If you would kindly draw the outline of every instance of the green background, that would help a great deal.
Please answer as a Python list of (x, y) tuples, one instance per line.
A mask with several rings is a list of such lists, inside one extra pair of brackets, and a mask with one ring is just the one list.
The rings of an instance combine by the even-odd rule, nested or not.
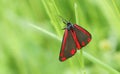
[[(120, 72), (120, 17), (120, 0), (0, 0), (0, 74), (119, 74)], [(92, 35), (92, 41), (85, 47), (80, 50), (77, 51), (76, 55), (69, 59), (64, 62), (60, 62), (58, 58), (59, 58), (59, 54), (61, 46), (61, 42), (64, 31), (62, 29), (67, 26), (64, 24), (59, 16), (61, 16), (66, 19), (71, 21), (73, 24), (76, 23), (81, 26), (88, 30)]]

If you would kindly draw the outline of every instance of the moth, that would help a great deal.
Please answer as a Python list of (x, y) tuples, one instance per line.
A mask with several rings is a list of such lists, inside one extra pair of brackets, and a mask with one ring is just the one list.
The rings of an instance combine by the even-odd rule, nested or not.
[(91, 41), (92, 37), (90, 33), (86, 30), (80, 26), (79, 26), (76, 24), (72, 24), (72, 23), (65, 20), (65, 21), (62, 22), (64, 23), (68, 26), (67, 27), (63, 29), (65, 30), (64, 34), (61, 46), (60, 54), (59, 55), (59, 59), (60, 61), (64, 61), (69, 58), (73, 56), (76, 52), (78, 50), (85, 46)]

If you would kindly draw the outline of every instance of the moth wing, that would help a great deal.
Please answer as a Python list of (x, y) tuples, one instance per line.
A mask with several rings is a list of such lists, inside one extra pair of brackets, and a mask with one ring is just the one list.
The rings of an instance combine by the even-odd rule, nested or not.
[(77, 50), (76, 49), (76, 45), (71, 33), (69, 29), (69, 32), (66, 28), (65, 31), (63, 38), (60, 52), (59, 59), (60, 61), (64, 61), (69, 58), (73, 56), (76, 52)]
[(91, 41), (92, 37), (90, 33), (86, 30), (80, 26), (77, 26), (79, 25), (74, 24), (74, 28), (73, 29), (75, 32), (78, 40), (81, 47), (84, 47), (86, 45)]

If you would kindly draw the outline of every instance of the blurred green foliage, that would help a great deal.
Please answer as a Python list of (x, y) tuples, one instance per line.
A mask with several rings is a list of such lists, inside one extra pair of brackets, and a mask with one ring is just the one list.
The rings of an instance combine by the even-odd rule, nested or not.
[[(65, 27), (65, 23), (64, 25), (59, 17), (59, 15), (69, 20), (71, 18), (71, 22), (74, 23), (79, 22), (76, 24), (78, 24), (88, 30), (92, 35), (92, 41), (86, 47), (82, 48), (82, 50), (88, 53), (89, 53), (89, 55), (85, 54), (83, 54), (84, 60), (84, 69), (87, 74), (114, 74), (112, 70), (117, 74), (120, 70), (120, 16), (120, 0), (0, 0), (0, 74), (81, 74), (82, 71), (80, 63), (81, 61), (79, 52), (74, 56), (68, 60), (64, 62), (61, 62), (58, 60), (61, 43), (59, 40), (61, 40), (64, 32), (64, 30), (60, 30)], [(77, 6), (76, 10), (75, 8), (75, 3)], [(96, 61), (99, 60), (100, 62)], [(102, 62), (103, 64), (99, 63)]]

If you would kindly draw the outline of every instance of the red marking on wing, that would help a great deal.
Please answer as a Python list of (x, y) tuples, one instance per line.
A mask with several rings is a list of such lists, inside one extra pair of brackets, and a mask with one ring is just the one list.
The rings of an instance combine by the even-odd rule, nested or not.
[(80, 49), (81, 47), (78, 41), (75, 31), (71, 30), (70, 30), (73, 38), (75, 42), (77, 48)]
[(62, 52), (64, 52), (65, 47), (66, 43), (66, 39), (68, 35), (68, 30), (66, 28), (63, 41), (62, 48)]
[(92, 40), (89, 38), (86, 40), (89, 42)]
[(82, 46), (86, 45), (85, 44), (84, 40), (82, 43)]
[(63, 57), (63, 53), (61, 51), (60, 56)]
[(74, 25), (75, 27), (80, 30), (87, 35), (90, 36), (90, 35), (86, 30), (79, 26), (75, 24)]
[(76, 50), (74, 49), (73, 48), (70, 52), (72, 55), (75, 54)]
[(62, 56), (61, 61), (65, 61), (66, 59), (66, 57), (63, 57)]

